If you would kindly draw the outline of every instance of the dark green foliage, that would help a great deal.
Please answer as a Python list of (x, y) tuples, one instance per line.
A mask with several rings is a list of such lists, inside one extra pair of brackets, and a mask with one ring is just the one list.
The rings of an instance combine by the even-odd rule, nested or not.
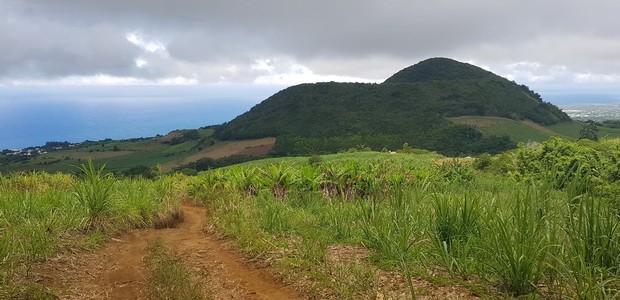
[[(493, 168), (509, 174), (518, 180), (524, 181), (541, 180), (555, 188), (576, 190), (571, 194), (577, 195), (587, 190), (599, 196), (617, 197), (620, 187), (617, 183), (620, 179), (620, 146), (617, 140), (604, 140), (600, 142), (596, 142), (586, 139), (574, 142), (558, 138), (553, 138), (539, 145), (531, 147), (524, 147), (502, 154), (494, 160)], [(576, 178), (580, 178), (579, 182), (588, 182), (587, 186), (576, 187), (572, 183)]]
[(610, 128), (620, 128), (620, 120), (606, 120), (602, 122), (601, 125)]
[(199, 130), (189, 130), (183, 134), (183, 138), (187, 140), (197, 140), (201, 138), (200, 133), (197, 131)]
[(213, 159), (208, 157), (199, 159), (198, 161), (179, 167), (178, 170), (181, 171), (188, 169), (192, 169), (198, 171), (204, 171), (208, 170), (227, 166), (241, 163), (252, 160), (258, 159), (257, 157), (245, 156), (231, 156), (218, 159)]
[(480, 170), (484, 170), (491, 166), (492, 162), (492, 158), (490, 154), (488, 153), (483, 153), (476, 158), (473, 165), (475, 169)]
[(21, 155), (11, 155), (1, 154), (0, 157), (0, 165), (5, 165), (19, 163), (28, 161), (28, 157)]
[(495, 75), (476, 66), (446, 58), (431, 58), (406, 68), (398, 72), (383, 82), (386, 84), (411, 83), (423, 82), (442, 81), (471, 80), (484, 79)]
[(466, 183), (472, 181), (474, 178), (474, 174), (472, 169), (470, 166), (463, 163), (458, 160), (450, 160), (439, 166), (439, 171), (444, 180), (451, 183)]
[(170, 140), (169, 143), (171, 145), (175, 145), (194, 140), (198, 140), (202, 137), (201, 136), (198, 130), (189, 130), (185, 132), (180, 136), (176, 137)]
[(377, 151), (383, 148), (396, 149), (406, 142), (413, 147), (436, 151), (449, 155), (467, 155), (485, 152), (496, 153), (515, 146), (506, 137), (485, 137), (472, 127), (454, 124), (445, 118), (465, 115), (496, 116), (514, 119), (528, 119), (543, 125), (571, 120), (568, 116), (552, 105), (541, 101), (539, 95), (524, 87), (474, 66), (447, 59), (430, 59), (399, 72), (382, 84), (334, 83), (303, 84), (282, 90), (238, 117), (216, 129), (215, 136), (223, 140), (259, 138), (270, 136), (278, 137), (274, 155), (306, 155), (336, 152), (363, 145)]
[(56, 141), (48, 141), (50, 142), (46, 142), (44, 146), (42, 148), (47, 149), (45, 150), (50, 151), (54, 149), (55, 148), (60, 147), (65, 148), (69, 147), (70, 143), (66, 141), (62, 142)]
[(580, 132), (580, 136), (579, 139), (588, 139), (594, 141), (598, 141), (598, 133), (597, 135), (598, 130), (597, 126), (594, 121), (588, 121), (583, 124), (582, 130), (581, 128)]
[(313, 165), (315, 165), (321, 162), (322, 158), (318, 155), (314, 155), (308, 158), (308, 164)]
[(152, 169), (147, 166), (143, 165), (137, 165), (122, 173), (124, 175), (128, 177), (141, 177), (149, 179), (151, 179), (155, 178), (156, 174), (155, 173)]

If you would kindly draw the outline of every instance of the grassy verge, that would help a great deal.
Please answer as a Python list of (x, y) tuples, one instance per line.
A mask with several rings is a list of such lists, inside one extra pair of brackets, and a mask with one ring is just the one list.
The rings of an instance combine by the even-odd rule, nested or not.
[(13, 283), (17, 278), (21, 282), (28, 282), (33, 265), (45, 260), (70, 247), (91, 249), (95, 248), (107, 238), (127, 229), (139, 227), (155, 227), (175, 219), (178, 214), (180, 201), (178, 195), (180, 190), (177, 185), (182, 180), (174, 177), (168, 177), (155, 180), (133, 179), (117, 179), (103, 175), (98, 167), (86, 165), (83, 169), (84, 175), (33, 173), (14, 174), (7, 177), (0, 177), (0, 292), (8, 295), (18, 292)]

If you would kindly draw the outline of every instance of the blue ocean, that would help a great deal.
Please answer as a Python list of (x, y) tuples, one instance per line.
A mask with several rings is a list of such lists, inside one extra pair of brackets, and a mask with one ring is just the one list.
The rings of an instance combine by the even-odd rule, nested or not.
[(271, 86), (175, 86), (171, 87), (151, 86), (123, 87), (0, 87), (0, 149), (16, 149), (42, 145), (49, 141), (60, 141), (79, 142), (87, 140), (122, 139), (154, 136), (158, 134), (165, 134), (176, 129), (188, 129), (223, 123), (246, 111), (282, 88)]

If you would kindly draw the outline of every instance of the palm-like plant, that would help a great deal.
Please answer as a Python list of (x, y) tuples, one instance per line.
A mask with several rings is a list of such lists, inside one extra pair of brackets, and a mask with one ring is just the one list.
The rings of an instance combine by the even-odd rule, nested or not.
[(80, 169), (85, 174), (81, 181), (74, 185), (74, 194), (78, 201), (88, 210), (90, 226), (96, 225), (96, 221), (105, 213), (108, 211), (110, 198), (114, 181), (109, 174), (103, 174), (105, 164), (98, 168), (96, 168), (90, 159), (86, 165), (82, 164)]
[(238, 166), (228, 169), (228, 180), (231, 185), (231, 187), (243, 192), (251, 196), (257, 195), (259, 187), (259, 182), (257, 169), (253, 168), (245, 168)]
[(303, 165), (294, 176), (294, 183), (297, 188), (302, 191), (317, 191), (323, 182), (323, 175), (321, 171), (317, 166), (311, 165)]
[(283, 199), (293, 182), (290, 169), (280, 164), (271, 165), (265, 169), (261, 169), (262, 176), (262, 180), (265, 186), (269, 188), (278, 200), (283, 200)]

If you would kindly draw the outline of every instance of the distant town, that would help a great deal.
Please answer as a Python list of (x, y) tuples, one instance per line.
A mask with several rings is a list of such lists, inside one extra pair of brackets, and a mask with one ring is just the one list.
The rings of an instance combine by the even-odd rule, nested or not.
[(24, 156), (28, 157), (45, 154), (49, 152), (64, 150), (64, 149), (77, 147), (82, 145), (82, 143), (71, 143), (64, 141), (66, 142), (48, 142), (43, 146), (23, 148), (24, 149), (6, 149), (1, 152), (2, 155), (13, 156)]
[(560, 108), (569, 115), (573, 119), (582, 121), (589, 120), (599, 121), (610, 120), (620, 120), (620, 103), (576, 103), (572, 104), (559, 105)]

